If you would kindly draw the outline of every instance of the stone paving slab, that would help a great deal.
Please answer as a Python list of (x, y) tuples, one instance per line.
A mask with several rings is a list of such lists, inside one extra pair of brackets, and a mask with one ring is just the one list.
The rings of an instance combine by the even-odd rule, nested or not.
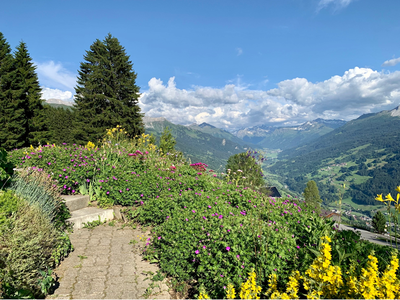
[[(101, 225), (90, 230), (85, 228), (76, 230), (69, 236), (75, 249), (60, 265), (55, 271), (59, 279), (59, 285), (52, 295), (47, 296), (46, 299), (163, 299), (172, 299), (165, 281), (152, 282), (150, 272), (156, 273), (159, 269), (157, 265), (144, 261), (141, 254), (147, 238), (151, 236), (149, 231), (143, 232), (140, 228), (134, 229), (127, 227), (123, 228), (119, 222), (115, 226)], [(137, 240), (137, 244), (130, 244), (130, 240)]]

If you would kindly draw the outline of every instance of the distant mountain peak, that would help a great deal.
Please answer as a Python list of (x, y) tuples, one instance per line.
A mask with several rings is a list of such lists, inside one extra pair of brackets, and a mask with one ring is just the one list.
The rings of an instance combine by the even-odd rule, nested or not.
[(202, 128), (207, 127), (216, 128), (216, 127), (212, 125), (205, 122), (202, 123), (198, 125), (201, 129)]
[(69, 106), (73, 106), (74, 103), (70, 101), (66, 101), (59, 99), (52, 98), (50, 99), (45, 100), (46, 103), (57, 104), (59, 104)]
[(390, 110), (391, 117), (392, 116), (400, 116), (400, 105), (398, 106), (392, 110)]

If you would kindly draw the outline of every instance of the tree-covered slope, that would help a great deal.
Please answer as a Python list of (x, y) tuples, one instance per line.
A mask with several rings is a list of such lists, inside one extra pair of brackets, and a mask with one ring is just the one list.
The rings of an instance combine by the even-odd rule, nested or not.
[(231, 155), (247, 151), (245, 147), (226, 138), (219, 138), (207, 133), (186, 126), (176, 125), (163, 118), (152, 118), (144, 117), (145, 130), (147, 134), (152, 133), (158, 141), (164, 129), (167, 125), (176, 141), (175, 149), (176, 149), (184, 153), (185, 157), (190, 158), (193, 163), (198, 162), (202, 162), (208, 164), (210, 168), (216, 170), (220, 169), (221, 171), (225, 169), (226, 162)]
[(280, 161), (270, 167), (270, 171), (280, 175), (291, 190), (299, 192), (303, 190), (308, 180), (312, 179), (316, 181), (321, 192), (322, 198), (327, 202), (336, 201), (337, 197), (336, 193), (338, 184), (346, 182), (349, 187), (344, 197), (351, 197), (354, 202), (361, 204), (376, 204), (374, 198), (376, 194), (393, 192), (393, 188), (400, 183), (400, 116), (399, 107), (391, 111), (384, 111), (379, 113), (364, 115), (355, 120), (351, 121), (314, 141), (296, 148), (283, 151), (280, 155)]
[(204, 123), (200, 124), (192, 124), (186, 127), (188, 127), (206, 133), (218, 138), (229, 140), (235, 143), (245, 146), (256, 147), (252, 143), (244, 141), (231, 133), (225, 130), (216, 127), (207, 123)]

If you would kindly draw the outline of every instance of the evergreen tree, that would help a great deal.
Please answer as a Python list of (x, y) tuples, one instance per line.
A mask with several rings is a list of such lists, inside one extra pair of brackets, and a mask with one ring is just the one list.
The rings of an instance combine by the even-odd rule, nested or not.
[(51, 143), (62, 144), (62, 143), (73, 144), (74, 142), (73, 135), (71, 129), (71, 123), (73, 123), (74, 116), (72, 110), (59, 107), (56, 108), (46, 104), (45, 106), (46, 112), (46, 118), (48, 121), (48, 126), (50, 134), (49, 140)]
[(304, 191), (303, 195), (307, 204), (308, 205), (312, 206), (313, 210), (315, 210), (319, 215), (321, 211), (320, 203), (321, 205), (322, 201), (319, 194), (318, 188), (315, 181), (312, 180), (307, 182), (307, 185)]
[(163, 154), (170, 153), (174, 151), (174, 148), (176, 144), (176, 140), (175, 139), (172, 135), (171, 132), (168, 127), (165, 127), (161, 137), (160, 140), (160, 145), (159, 147), (161, 151), (162, 149)]
[(11, 49), (9, 45), (6, 41), (3, 34), (0, 31), (0, 146), (4, 147), (7, 150), (23, 147), (25, 145), (27, 137), (27, 120), (25, 114), (25, 109), (24, 102), (21, 98), (21, 96), (16, 79), (17, 77), (17, 71), (14, 59), (11, 53)]
[(78, 142), (83, 143), (90, 141), (96, 141), (102, 138), (105, 133), (107, 128), (113, 128), (119, 125), (123, 127), (131, 137), (141, 135), (144, 131), (144, 126), (142, 120), (143, 115), (140, 112), (140, 107), (138, 106), (139, 88), (135, 83), (137, 74), (132, 70), (133, 65), (124, 49), (119, 43), (118, 39), (108, 34), (104, 41), (97, 40), (92, 44), (84, 57), (85, 61), (81, 63), (78, 78), (78, 84), (76, 88), (75, 103), (74, 107), (76, 112), (77, 125), (75, 131), (75, 136)]
[(46, 119), (45, 112), (43, 105), (44, 100), (41, 99), (41, 90), (36, 72), (36, 68), (32, 62), (25, 43), (21, 42), (17, 48), (15, 55), (15, 66), (17, 71), (15, 81), (18, 90), (17, 94), (20, 100), (24, 102), (25, 118), (27, 119), (26, 128), (27, 135), (26, 146), (32, 145), (36, 146), (40, 143), (41, 145), (48, 141), (49, 135)]
[(382, 212), (381, 211), (377, 211), (372, 220), (372, 225), (374, 229), (377, 233), (381, 234), (383, 233), (385, 229), (386, 219)]

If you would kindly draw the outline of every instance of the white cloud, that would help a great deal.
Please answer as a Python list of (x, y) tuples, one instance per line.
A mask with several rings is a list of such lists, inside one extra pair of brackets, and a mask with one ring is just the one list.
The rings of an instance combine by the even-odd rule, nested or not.
[(42, 96), (41, 98), (46, 100), (51, 99), (58, 99), (66, 101), (72, 101), (72, 96), (73, 96), (72, 92), (68, 91), (64, 91), (57, 89), (51, 89), (46, 87), (42, 87)]
[(242, 49), (238, 47), (237, 49), (236, 47), (237, 56), (239, 56), (243, 54), (243, 49)]
[(44, 86), (47, 86), (51, 88), (60, 89), (64, 89), (73, 90), (76, 85), (76, 81), (77, 79), (76, 75), (71, 72), (63, 67), (61, 63), (56, 63), (53, 61), (48, 61), (43, 63), (35, 62), (37, 69), (37, 73), (39, 78), (39, 82)]
[(394, 66), (399, 63), (400, 63), (400, 56), (399, 58), (395, 58), (390, 60), (385, 61), (382, 65), (382, 67), (393, 66)]
[(341, 9), (347, 7), (350, 3), (354, 1), (355, 0), (320, 0), (318, 4), (317, 11), (318, 11), (330, 5), (331, 4), (335, 6), (335, 10)]
[(336, 75), (322, 82), (313, 83), (304, 78), (296, 78), (279, 82), (277, 88), (265, 91), (243, 88), (243, 82), (239, 86), (231, 82), (220, 88), (216, 88), (196, 86), (189, 90), (176, 88), (175, 77), (171, 77), (166, 85), (160, 79), (152, 78), (149, 82), (149, 89), (142, 94), (139, 102), (143, 112), (150, 117), (164, 117), (174, 123), (181, 124), (199, 123), (206, 122), (221, 128), (234, 129), (269, 123), (274, 125), (299, 123), (318, 118), (351, 120), (362, 114), (393, 108), (400, 103), (400, 71), (389, 73), (378, 72), (368, 68), (360, 68), (356, 67), (345, 72), (342, 76)]

